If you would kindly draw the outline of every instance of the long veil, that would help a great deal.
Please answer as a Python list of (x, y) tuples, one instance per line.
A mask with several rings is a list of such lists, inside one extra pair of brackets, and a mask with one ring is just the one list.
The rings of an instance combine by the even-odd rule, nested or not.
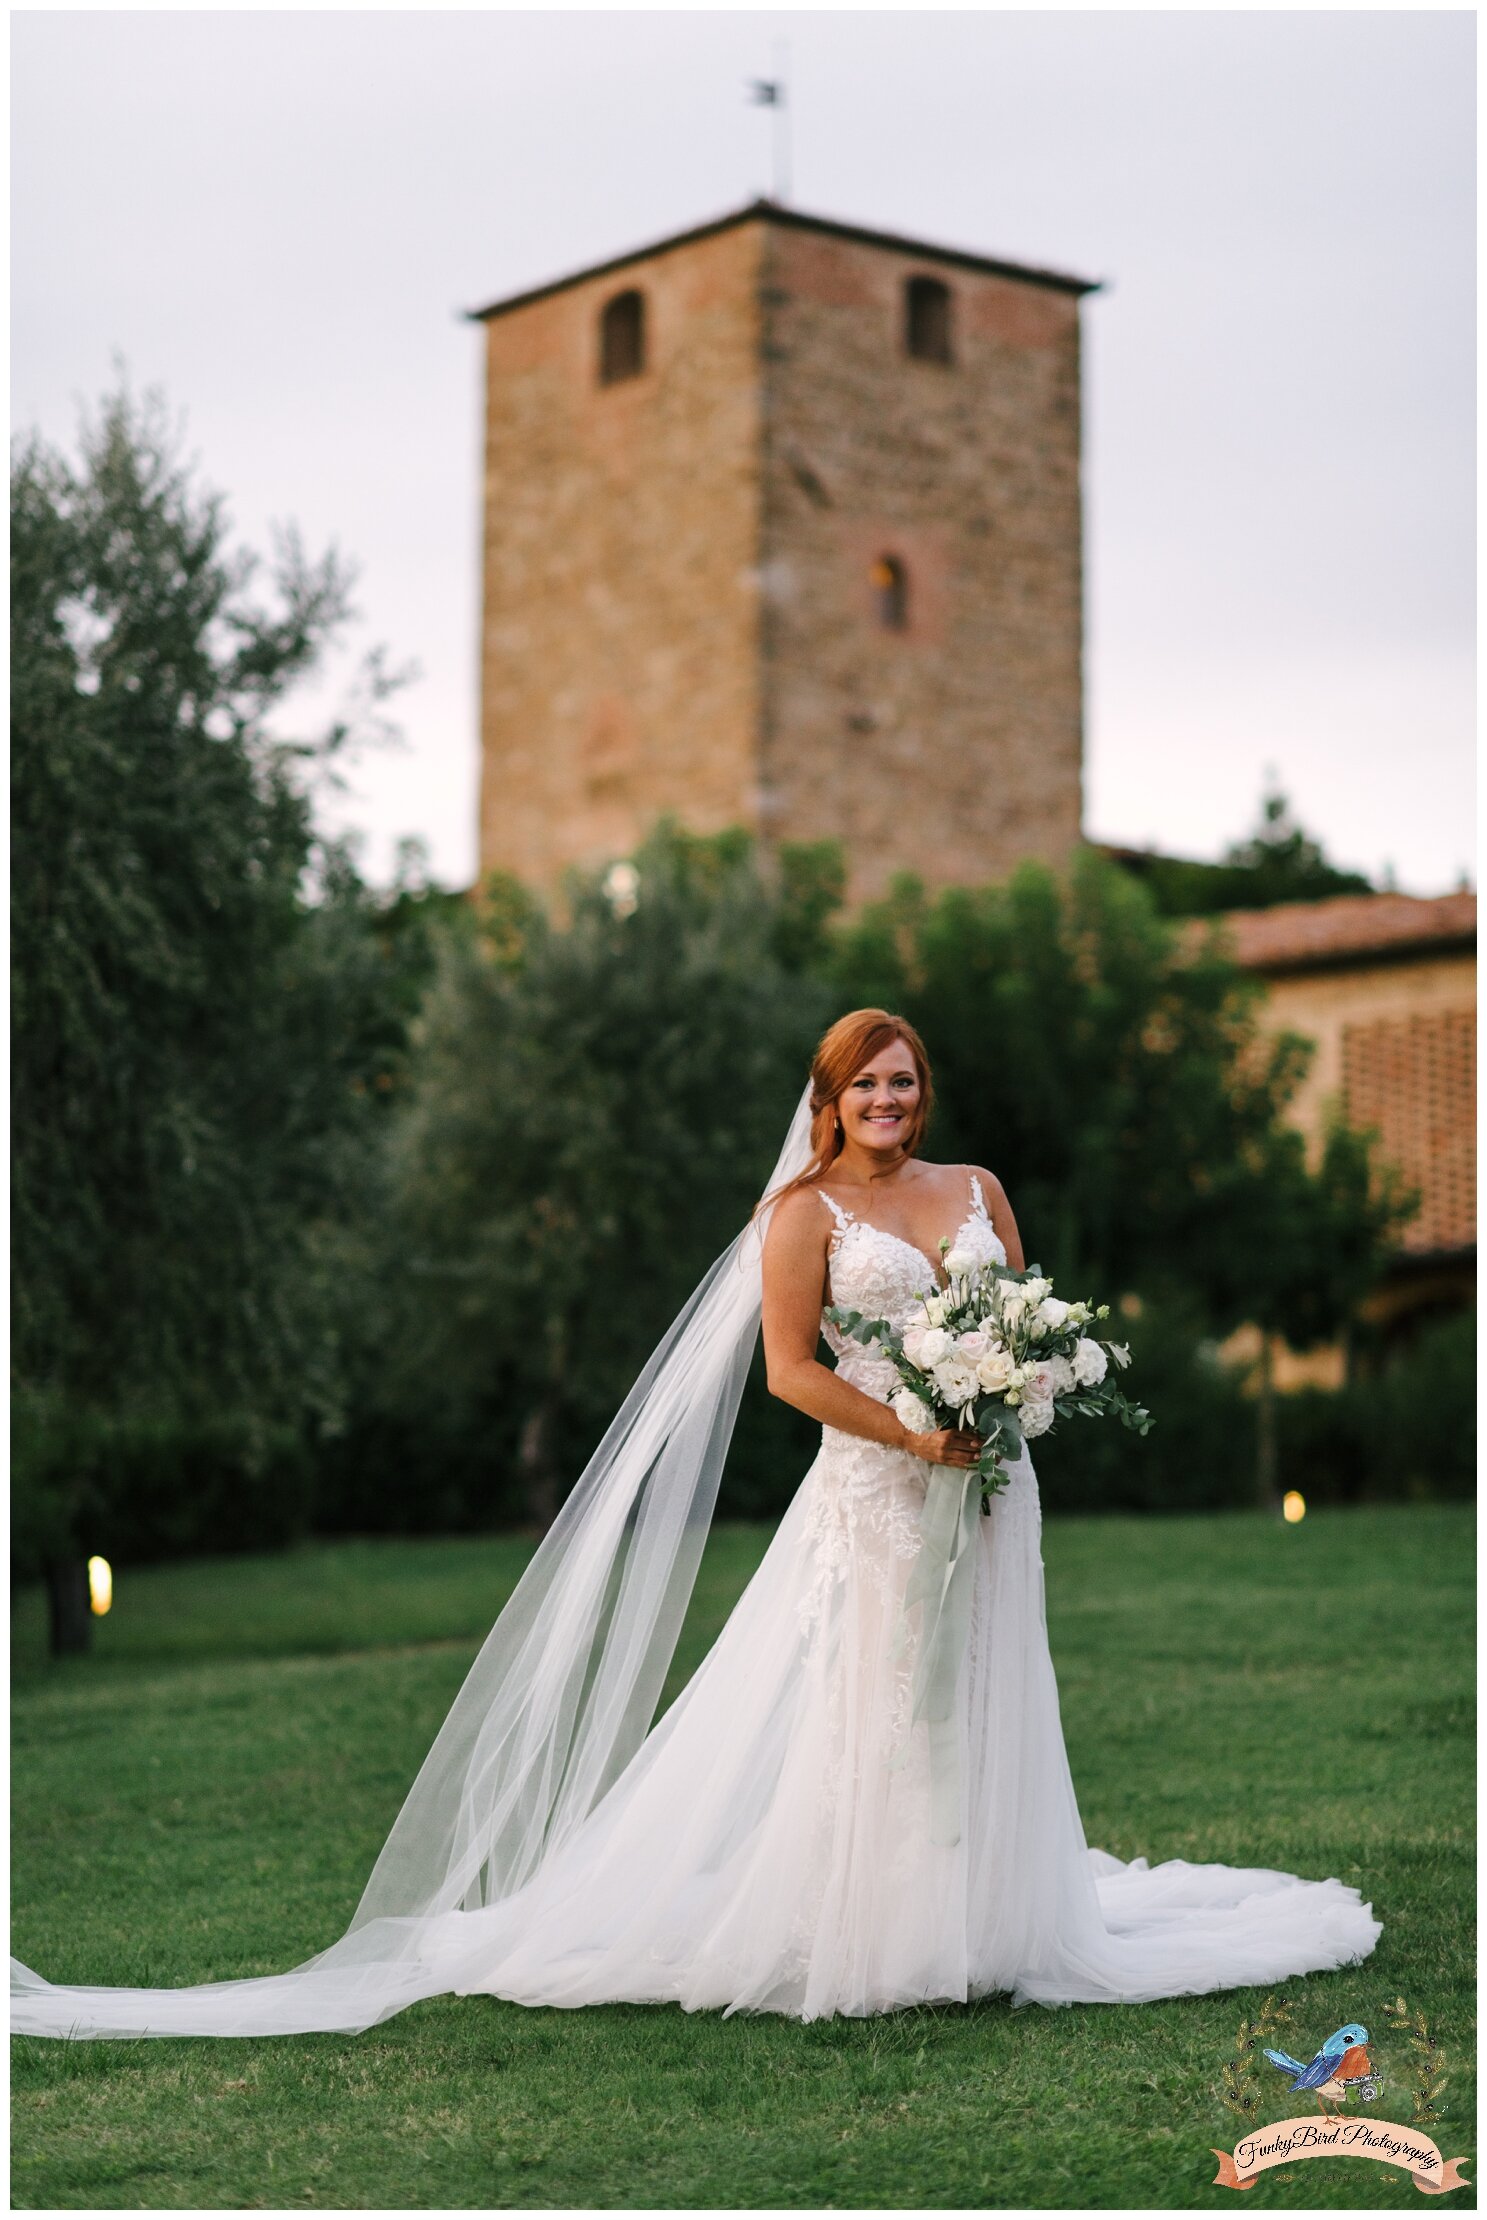
[[(366, 2027), (447, 1984), (450, 1931), (458, 1916), (492, 1907), (517, 1892), (590, 1814), (646, 1737), (674, 1651), (701, 1555), (760, 1322), (763, 1238), (772, 1206), (767, 1201), (708, 1270), (651, 1356), (479, 1651), (386, 1840), (346, 1933), (324, 1952), (281, 1975), (158, 1990), (55, 1986), (12, 1959), (12, 2031), (63, 2036), (253, 2034)], [(810, 1084), (802, 1092), (764, 1197), (791, 1180), (811, 1162)]]

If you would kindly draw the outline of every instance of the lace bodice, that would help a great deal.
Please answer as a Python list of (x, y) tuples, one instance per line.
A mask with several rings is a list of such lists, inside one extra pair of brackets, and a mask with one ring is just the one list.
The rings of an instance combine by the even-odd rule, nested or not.
[[(928, 1256), (908, 1240), (869, 1223), (818, 1189), (836, 1224), (827, 1253), (832, 1302), (849, 1306), (870, 1318), (884, 1318), (901, 1325), (919, 1298), (936, 1290), (940, 1282)], [(822, 1333), (837, 1360), (836, 1369), (878, 1400), (886, 1400), (898, 1380), (891, 1364), (842, 1336), (823, 1312)], [(1006, 1263), (1006, 1250), (990, 1221), (978, 1176), (970, 1173), (971, 1209), (955, 1233), (952, 1246), (969, 1251), (980, 1262)]]
[[(831, 1600), (849, 1569), (892, 1612), (920, 1542), (919, 1525), (929, 1468), (904, 1448), (875, 1441), (823, 1425), (823, 1455), (813, 1467), (804, 1525), (813, 1570), (801, 1604), (802, 1625), (808, 1627), (831, 1609)], [(918, 1300), (941, 1284), (928, 1256), (907, 1239), (870, 1224), (818, 1189), (836, 1221), (828, 1251), (831, 1301), (902, 1326)], [(886, 1402), (900, 1383), (892, 1361), (843, 1336), (822, 1314), (822, 1333), (836, 1358), (836, 1372), (879, 1402)], [(952, 1248), (965, 1250), (979, 1262), (1006, 1263), (1006, 1252), (990, 1221), (978, 1178), (970, 1173), (970, 1209), (953, 1236)], [(894, 1684), (891, 1740), (906, 1727), (909, 1678), (907, 1665), (899, 1666)]]

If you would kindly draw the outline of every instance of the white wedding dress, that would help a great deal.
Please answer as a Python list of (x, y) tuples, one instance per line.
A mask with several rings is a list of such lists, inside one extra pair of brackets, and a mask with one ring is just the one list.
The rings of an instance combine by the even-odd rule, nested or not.
[[(1014, 2003), (1133, 2002), (1272, 1982), (1366, 1958), (1382, 1929), (1355, 1887), (1268, 1870), (1115, 1858), (1086, 1844), (1065, 1753), (1045, 1620), (1038, 1489), (1026, 1450), (978, 1529), (970, 1626), (957, 1695), (959, 1841), (931, 1840), (927, 1730), (909, 1720), (917, 1609), (902, 1610), (930, 1467), (908, 1454), (825, 1427), (821, 1447), (756, 1573), (703, 1665), (588, 1813), (524, 1884), (498, 1902), (369, 1924), (289, 1975), (159, 1992), (56, 1987), (17, 1967), (12, 2025), (19, 2032), (59, 2035), (251, 2034), (363, 2027), (421, 1997), (452, 1991), (562, 2007), (626, 2000), (817, 2019), (1009, 1992)], [(833, 1300), (898, 1322), (934, 1279), (927, 1257), (901, 1239), (839, 1209), (829, 1257)], [(841, 1374), (880, 1400), (897, 1384), (891, 1366), (822, 1323)], [(956, 1239), (980, 1258), (1006, 1259), (972, 1175), (969, 1213)]]

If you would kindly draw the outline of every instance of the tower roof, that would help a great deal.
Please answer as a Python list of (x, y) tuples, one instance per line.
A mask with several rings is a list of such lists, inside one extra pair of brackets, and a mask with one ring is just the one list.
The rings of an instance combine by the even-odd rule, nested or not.
[(470, 321), (483, 321), (550, 296), (576, 284), (618, 271), (662, 253), (718, 235), (747, 222), (761, 219), (783, 227), (810, 231), (982, 273), (1002, 276), (1079, 296), (1101, 289), (1101, 281), (985, 255), (801, 212), (763, 197), (726, 215), (664, 238), (465, 313)]

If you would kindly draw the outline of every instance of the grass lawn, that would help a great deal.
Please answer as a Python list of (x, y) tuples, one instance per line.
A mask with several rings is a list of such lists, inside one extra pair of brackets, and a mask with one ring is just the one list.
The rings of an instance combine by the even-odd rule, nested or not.
[[(358, 2037), (13, 2044), (14, 2208), (1228, 2207), (1210, 2147), (1232, 2148), (1240, 2125), (1215, 2094), (1241, 2019), (1263, 2000), (1251, 1989), (1132, 2007), (1010, 2008), (1007, 2002), (812, 2025), (622, 2006), (563, 2013), (474, 1998), (435, 1998)], [(1386, 2084), (1375, 2113), (1408, 2122), (1407, 2053), (1380, 2008), (1400, 1993), (1432, 2023), (1450, 2073), (1436, 2142), (1474, 2160), (1472, 1513), (1454, 1504), (1313, 1514), (1297, 1529), (1247, 1516), (1050, 1521), (1044, 1532), (1050, 1629), (1070, 1758), (1089, 1840), (1118, 1854), (1269, 1865), (1358, 1884), (1385, 1928), (1366, 1964), (1286, 1984), (1300, 2056), (1348, 2019), (1367, 2025)], [(518, 1542), (483, 1540), (351, 1544), (125, 1575), (92, 1659), (48, 1665), (39, 1595), (20, 1595), (13, 1620), (13, 1949), (50, 1979), (159, 1985), (281, 1970), (339, 1935), (426, 1747), (526, 1553)], [(1268, 2173), (1243, 2198), (1244, 2209), (1415, 2206), (1419, 2194), (1397, 2167), (1329, 2158)], [(727, 1527), (713, 1535), (677, 1664), (677, 1681), (701, 1656), (768, 1541), (764, 1528)], [(1264, 2066), (1262, 2119), (1306, 2110)]]

